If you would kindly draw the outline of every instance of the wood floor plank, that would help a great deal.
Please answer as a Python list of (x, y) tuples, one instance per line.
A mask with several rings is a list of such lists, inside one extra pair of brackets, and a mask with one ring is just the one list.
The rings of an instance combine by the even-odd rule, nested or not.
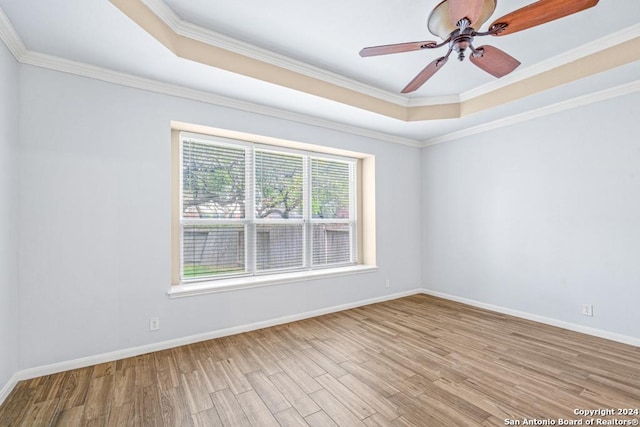
[(214, 362), (223, 360), (231, 357), (231, 353), (227, 350), (227, 346), (222, 345), (222, 340), (219, 339), (215, 340), (209, 340), (202, 343), (208, 349), (211, 358)]
[(236, 346), (230, 351), (231, 355), (230, 359), (234, 360), (237, 365), (238, 369), (244, 374), (255, 371), (260, 369), (260, 365), (254, 359), (251, 353), (247, 351), (247, 349), (243, 347)]
[(247, 374), (247, 378), (253, 387), (264, 402), (271, 412), (275, 414), (288, 409), (292, 406), (285, 397), (265, 374), (261, 371), (256, 371)]
[(180, 375), (181, 381), (181, 388), (183, 391), (188, 407), (189, 412), (192, 414), (209, 409), (213, 407), (213, 403), (209, 395), (208, 389), (205, 383), (204, 376), (198, 369), (189, 373), (183, 373)]
[(296, 349), (290, 349), (286, 352), (291, 356), (289, 358), (292, 360), (311, 377), (315, 377), (326, 373), (326, 371), (312, 359), (308, 357), (306, 351), (314, 348), (308, 348), (304, 350)]
[(330, 340), (313, 340), (309, 342), (313, 347), (325, 356), (334, 362), (338, 364), (349, 361), (349, 358), (346, 353), (340, 350), (340, 348), (330, 344)]
[(304, 417), (320, 410), (320, 407), (295, 383), (284, 371), (273, 375), (269, 377), (274, 384), (296, 410)]
[(466, 426), (470, 427), (478, 424), (470, 420), (455, 413), (455, 408), (451, 408), (446, 412), (441, 412), (438, 404), (432, 404), (432, 402), (421, 400), (417, 397), (406, 396), (398, 394), (390, 398), (394, 403), (404, 411), (404, 417), (409, 419), (412, 424), (428, 426)]
[(35, 393), (35, 389), (28, 387), (29, 381), (23, 381), (18, 383), (11, 393), (0, 407), (0, 425), (4, 425), (11, 426), (20, 424), (29, 410), (32, 404), (31, 401)]
[[(56, 413), (51, 422), (51, 426), (55, 427), (78, 426), (84, 424), (83, 416), (84, 410), (84, 406), (76, 406), (69, 409), (64, 410)], [(6, 424), (0, 420), (0, 425), (15, 425), (13, 424)], [(133, 415), (130, 416), (134, 417)]]
[(435, 383), (444, 390), (446, 390), (457, 396), (458, 396), (482, 409), (488, 413), (493, 417), (503, 420), (508, 419), (518, 419), (518, 414), (507, 405), (501, 404), (499, 400), (494, 399), (483, 393), (479, 393), (472, 389), (465, 383), (454, 383), (443, 379), (439, 379)]
[(400, 391), (383, 378), (378, 377), (372, 372), (355, 363), (349, 362), (345, 362), (341, 364), (344, 369), (361, 381), (380, 391), (385, 397), (389, 397), (398, 393)]
[(92, 367), (87, 367), (69, 371), (66, 373), (60, 400), (61, 400), (58, 406), (58, 410), (69, 409), (78, 406), (84, 405), (91, 378)]
[(397, 406), (393, 404), (380, 393), (355, 377), (350, 374), (339, 377), (338, 380), (375, 409), (387, 419), (392, 420), (402, 415)]
[(413, 296), (245, 333), (216, 339), (19, 382), (0, 407), (0, 426), (233, 426), (268, 425), (299, 426), (491, 426), (504, 425), (504, 420), (572, 418), (574, 408), (640, 408), (640, 348), (606, 340), (425, 295)]
[(111, 406), (115, 408), (119, 407), (128, 403), (135, 402), (135, 368), (128, 368), (121, 371), (116, 371), (114, 375), (114, 387)]
[(30, 406), (25, 415), (22, 421), (19, 425), (24, 427), (41, 426), (49, 425), (50, 421), (54, 418), (55, 410), (57, 403), (56, 398), (51, 400), (38, 402)]
[(177, 367), (171, 350), (165, 350), (154, 353), (154, 358), (156, 366), (156, 372), (158, 384), (161, 390), (166, 390), (174, 388), (178, 386), (180, 382)]
[(238, 402), (234, 393), (229, 389), (223, 389), (210, 395), (222, 423), (226, 427), (250, 427), (251, 425), (241, 406)]
[(202, 411), (192, 415), (192, 419), (194, 427), (223, 427), (223, 424), (215, 408), (212, 408), (205, 411)]
[(88, 422), (95, 419), (99, 419), (109, 413), (114, 389), (114, 376), (110, 374), (92, 378), (87, 393), (87, 397), (85, 405), (85, 418)]
[(286, 353), (284, 351), (287, 347), (280, 340), (278, 336), (271, 330), (268, 329), (263, 331), (263, 335), (255, 340), (256, 346), (253, 348), (261, 354), (264, 353), (268, 354), (271, 359), (275, 361), (287, 357)]
[(308, 374), (293, 360), (288, 357), (278, 361), (277, 363), (288, 376), (307, 394), (320, 390), (322, 387)]
[(174, 358), (178, 372), (179, 373), (188, 373), (192, 372), (197, 369), (192, 349), (189, 345), (177, 348), (173, 348), (170, 350)]
[(32, 398), (32, 403), (39, 403), (45, 401), (57, 399), (59, 398), (62, 391), (62, 386), (65, 380), (65, 374), (63, 373), (56, 374), (45, 376), (43, 382), (37, 387), (35, 392)]
[(324, 411), (319, 411), (306, 417), (305, 416), (305, 421), (312, 427), (338, 427), (338, 426), (331, 417), (329, 417)]
[(85, 427), (108, 427), (108, 416), (107, 414), (103, 414), (97, 418), (94, 418), (90, 420), (86, 420), (84, 426)]
[(355, 393), (329, 374), (319, 376), (315, 378), (317, 381), (349, 410), (361, 420), (362, 420), (372, 415), (377, 411)]
[(304, 354), (310, 359), (312, 360), (319, 366), (328, 373), (332, 375), (333, 377), (338, 378), (349, 373), (341, 367), (341, 366), (330, 359), (316, 349), (312, 347), (304, 350)]
[(432, 382), (426, 382), (421, 384), (424, 392), (417, 398), (422, 401), (428, 401), (440, 408), (441, 411), (445, 412), (449, 411), (472, 420), (477, 423), (481, 423), (491, 415), (472, 403), (461, 397), (451, 393)]
[[(108, 415), (108, 427), (135, 427), (139, 425), (135, 416), (135, 401), (132, 401), (116, 407), (112, 407)], [(63, 425), (70, 426), (81, 425), (80, 420), (76, 422), (70, 420), (66, 420), (66, 424), (60, 424)]]
[(309, 395), (338, 426), (351, 427), (355, 427), (364, 426), (360, 419), (337, 399), (328, 391), (324, 389), (321, 389)]
[(157, 386), (157, 374), (156, 370), (155, 357), (151, 354), (144, 354), (136, 357), (135, 367), (136, 371), (136, 387)]
[(158, 427), (163, 426), (159, 397), (159, 390), (157, 386), (153, 385), (137, 388), (135, 405), (136, 417), (140, 425), (147, 427)]
[(307, 427), (309, 424), (305, 420), (293, 407), (285, 410), (274, 414), (280, 426), (285, 427)]
[(242, 372), (233, 358), (230, 358), (214, 363), (221, 368), (230, 389), (237, 395), (252, 389), (252, 387)]
[[(177, 387), (160, 391), (160, 403), (163, 422), (165, 426), (183, 426), (188, 427), (193, 425), (192, 412), (188, 400), (187, 402), (188, 394), (184, 392), (180, 386)], [(213, 407), (213, 403), (208, 395), (205, 391), (201, 391), (206, 394), (207, 400), (211, 403), (202, 411), (214, 408)]]
[(203, 379), (209, 393), (215, 392), (229, 387), (226, 374), (224, 372), (222, 365), (219, 361), (215, 362), (210, 358), (197, 361), (199, 369), (199, 371), (203, 373)]
[(268, 376), (282, 371), (270, 354), (262, 351), (257, 351), (254, 347), (260, 348), (254, 344), (253, 346), (246, 348), (246, 352), (255, 360), (261, 370)]
[(255, 390), (251, 390), (237, 396), (238, 403), (239, 403), (252, 426), (257, 427), (278, 427), (279, 425), (272, 413), (267, 407)]
[(371, 427), (391, 427), (392, 425), (391, 421), (390, 421), (382, 415), (378, 413), (376, 413), (363, 420), (363, 422), (366, 426)]

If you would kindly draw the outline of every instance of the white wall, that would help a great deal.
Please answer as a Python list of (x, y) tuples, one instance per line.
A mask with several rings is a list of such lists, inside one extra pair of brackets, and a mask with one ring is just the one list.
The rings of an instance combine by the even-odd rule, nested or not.
[[(20, 276), (20, 368), (23, 369), (197, 334), (420, 288), (420, 235), (414, 231), (420, 219), (420, 150), (286, 121), (138, 90), (25, 65), (21, 73), (20, 220), (19, 272)], [(378, 272), (372, 273), (171, 300), (165, 294), (170, 285), (170, 119), (376, 154), (377, 192)], [(148, 331), (148, 318), (159, 315), (162, 329), (152, 333)], [(392, 281), (391, 290), (383, 287), (386, 278)]]
[[(422, 155), (423, 251), (423, 284), (426, 289), (633, 337), (640, 337), (640, 153), (640, 141), (637, 130), (637, 107), (640, 103), (640, 94), (636, 93), (424, 149)], [(583, 303), (594, 304), (594, 318), (581, 316)]]
[[(440, 145), (420, 150), (311, 126), (157, 94), (25, 65), (20, 68), (20, 92), (3, 89), (2, 112), (2, 160), (15, 154), (16, 130), (5, 124), (16, 122), (15, 97), (20, 99), (19, 190), (19, 222), (15, 218), (15, 211), (0, 211), (2, 236), (2, 278), (15, 278), (15, 222), (19, 223), (18, 258), (20, 281), (19, 315), (16, 311), (16, 279), (2, 282), (1, 380), (19, 370), (291, 315), (423, 287), (449, 294), (636, 337), (640, 318), (634, 302), (639, 300), (640, 267), (636, 261), (640, 248), (640, 147), (633, 131), (633, 107), (639, 100), (635, 94)], [(165, 295), (170, 283), (170, 119), (376, 154), (377, 243), (379, 272), (172, 300)], [(16, 62), (1, 58), (2, 78), (18, 81)], [(15, 184), (15, 161), (0, 171), (2, 179)], [(583, 302), (595, 305), (595, 316), (589, 319), (579, 314)], [(148, 332), (148, 318), (161, 317), (161, 331)], [(20, 321), (19, 353), (5, 350), (17, 342), (15, 317)], [(3, 185), (0, 196), (16, 199), (15, 187)], [(392, 289), (383, 288), (386, 278), (392, 280)]]
[(0, 390), (17, 370), (18, 362), (18, 270), (17, 255), (18, 239), (17, 235), (18, 181), (17, 156), (18, 138), (18, 65), (3, 43), (0, 42)]

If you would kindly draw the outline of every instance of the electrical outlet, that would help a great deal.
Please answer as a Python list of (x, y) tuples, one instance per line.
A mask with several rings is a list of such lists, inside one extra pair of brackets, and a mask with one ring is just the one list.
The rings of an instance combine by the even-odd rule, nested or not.
[(391, 287), (391, 283), (389, 279), (387, 279), (385, 283), (385, 288), (389, 288)]
[(582, 314), (585, 316), (593, 317), (593, 305), (589, 304), (583, 304), (582, 307)]
[(149, 329), (150, 331), (154, 331), (159, 330), (160, 326), (160, 322), (158, 317), (153, 317), (149, 319)]

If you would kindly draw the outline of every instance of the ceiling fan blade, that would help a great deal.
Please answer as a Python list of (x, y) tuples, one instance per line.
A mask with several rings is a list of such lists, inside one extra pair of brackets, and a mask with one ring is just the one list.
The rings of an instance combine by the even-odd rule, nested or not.
[(365, 57), (398, 53), (413, 51), (424, 49), (433, 48), (439, 44), (434, 41), (417, 41), (413, 42), (376, 46), (363, 48), (359, 53), (361, 57)]
[(449, 4), (449, 13), (450, 21), (453, 26), (457, 26), (458, 21), (464, 18), (467, 18), (471, 24), (475, 23), (479, 18), (482, 12), (482, 8), (485, 2), (484, 0), (448, 0)]
[(472, 53), (469, 58), (471, 62), (483, 70), (492, 75), (499, 78), (508, 74), (515, 70), (521, 63), (517, 60), (501, 50), (492, 46), (487, 45), (476, 48), (478, 49), (475, 50), (483, 52), (482, 56), (475, 56)]
[(491, 24), (490, 28), (498, 24), (507, 24), (507, 28), (494, 35), (501, 36), (524, 30), (539, 25), (585, 10), (596, 5), (599, 0), (539, 0), (524, 7), (516, 10), (496, 20)]
[(428, 64), (407, 86), (400, 92), (405, 93), (409, 93), (414, 91), (418, 89), (430, 78), (445, 65), (449, 58), (445, 56), (437, 59)]

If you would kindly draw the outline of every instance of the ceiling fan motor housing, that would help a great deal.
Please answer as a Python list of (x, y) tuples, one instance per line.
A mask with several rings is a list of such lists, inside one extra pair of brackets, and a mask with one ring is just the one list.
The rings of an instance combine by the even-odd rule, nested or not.
[(473, 43), (475, 30), (471, 27), (465, 27), (461, 30), (459, 29), (454, 31), (451, 35), (450, 48), (458, 54), (458, 58), (461, 62), (464, 60), (466, 51), (470, 46), (473, 50), (472, 43)]

